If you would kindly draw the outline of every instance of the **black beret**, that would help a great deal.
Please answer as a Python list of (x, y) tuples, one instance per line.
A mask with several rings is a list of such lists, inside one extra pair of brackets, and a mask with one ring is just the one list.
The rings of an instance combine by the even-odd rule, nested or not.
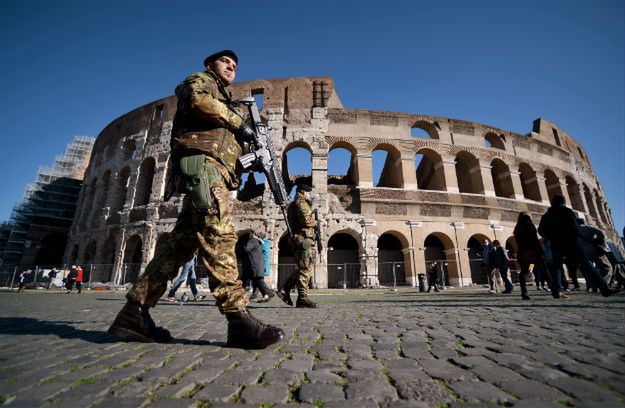
[(312, 187), (308, 185), (304, 184), (299, 184), (297, 187), (297, 191), (300, 192), (298, 191), (312, 192)]
[(205, 58), (204, 62), (204, 66), (206, 66), (211, 62), (223, 56), (227, 56), (234, 60), (238, 65), (238, 58), (234, 51), (230, 50), (223, 50), (212, 54)]

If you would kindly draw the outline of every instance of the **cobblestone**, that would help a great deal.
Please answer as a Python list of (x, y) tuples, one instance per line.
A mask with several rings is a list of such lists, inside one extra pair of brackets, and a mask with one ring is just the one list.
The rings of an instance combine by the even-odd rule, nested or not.
[(187, 407), (247, 405), (322, 407), (482, 407), (508, 405), (516, 407), (621, 407), (625, 402), (625, 319), (622, 313), (625, 299), (622, 293), (607, 299), (577, 291), (566, 302), (553, 300), (546, 292), (533, 293), (531, 302), (521, 302), (514, 297), (488, 295), (482, 287), (427, 294), (404, 288), (391, 297), (382, 290), (312, 291), (311, 296), (321, 307), (314, 310), (293, 309), (278, 301), (251, 305), (250, 310), (258, 319), (284, 328), (285, 340), (264, 350), (243, 350), (225, 348), (226, 322), (211, 302), (183, 305), (162, 304), (151, 312), (156, 322), (170, 329), (176, 339), (170, 344), (124, 343), (105, 332), (124, 301), (123, 293), (91, 292), (66, 296), (59, 292), (29, 291), (20, 296), (7, 292), (0, 292), (0, 400), (6, 407), (59, 406), (130, 407)]

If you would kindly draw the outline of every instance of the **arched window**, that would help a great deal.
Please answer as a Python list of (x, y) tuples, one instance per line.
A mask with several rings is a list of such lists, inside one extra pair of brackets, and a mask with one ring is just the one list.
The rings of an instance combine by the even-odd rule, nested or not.
[(356, 159), (355, 150), (352, 146), (346, 145), (336, 144), (330, 148), (327, 160), (327, 185), (351, 185), (353, 186), (358, 184), (358, 164)]
[(380, 236), (377, 243), (378, 253), (378, 279), (380, 284), (388, 286), (399, 285), (406, 285), (405, 257), (402, 251), (404, 247), (400, 239), (390, 233), (385, 233)]
[(524, 196), (527, 199), (535, 201), (542, 201), (540, 190), (537, 179), (536, 173), (527, 163), (523, 163), (519, 166), (519, 170), (522, 188)]
[(497, 148), (495, 149), (505, 150), (505, 146), (503, 141), (501, 137), (495, 133), (489, 132), (484, 135), (484, 146), (486, 147)]
[(545, 182), (548, 194), (549, 201), (551, 201), (554, 195), (563, 195), (560, 184), (559, 179), (553, 171), (547, 169), (544, 173), (545, 178)]
[(496, 196), (500, 197), (511, 198), (515, 197), (513, 184), (509, 168), (502, 160), (498, 159), (494, 159), (491, 163), (491, 174), (492, 178)]
[(358, 241), (350, 234), (343, 232), (337, 232), (329, 238), (327, 255), (328, 263), (328, 288), (355, 288), (359, 286), (360, 270), (360, 250)]
[(134, 204), (135, 207), (145, 205), (149, 203), (152, 190), (152, 187), (155, 170), (155, 160), (149, 156), (142, 163), (139, 169), (139, 177), (138, 175), (136, 190)]
[(312, 187), (312, 154), (310, 148), (306, 145), (295, 144), (285, 149), (285, 150), (282, 156), (282, 172), (289, 176), (285, 178), (286, 187), (291, 197), (295, 196), (295, 188), (297, 184), (306, 184)]
[(471, 154), (467, 152), (459, 152), (455, 159), (456, 170), (459, 192), (463, 193), (484, 194), (484, 189), (481, 176), (481, 170), (479, 160)]
[(418, 189), (423, 190), (430, 190), (443, 191), (446, 189), (446, 185), (443, 164), (441, 156), (436, 152), (430, 149), (420, 149), (415, 156), (415, 164)]
[(379, 145), (372, 151), (372, 160), (373, 182), (376, 187), (399, 188), (403, 187), (404, 182), (403, 179), (401, 155), (398, 150), (392, 146), (388, 145)]

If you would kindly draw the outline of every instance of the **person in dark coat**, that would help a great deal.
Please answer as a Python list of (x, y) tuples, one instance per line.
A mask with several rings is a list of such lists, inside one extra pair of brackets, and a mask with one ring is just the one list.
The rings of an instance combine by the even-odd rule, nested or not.
[(608, 287), (607, 283), (603, 280), (599, 272), (592, 264), (579, 245), (578, 240), (579, 232), (577, 218), (574, 212), (565, 206), (565, 198), (560, 195), (553, 195), (552, 200), (552, 205), (542, 217), (537, 232), (548, 241), (551, 252), (551, 262), (549, 266), (549, 271), (552, 279), (551, 290), (554, 298), (560, 298), (560, 278), (562, 271), (564, 257), (570, 257), (582, 269), (591, 280), (593, 287), (597, 287), (603, 296), (610, 296), (616, 292)]
[(518, 248), (517, 260), (520, 266), (520, 270), (519, 281), (521, 289), (521, 296), (523, 300), (530, 300), (527, 289), (527, 278), (529, 274), (530, 263), (534, 265), (535, 274), (542, 272), (545, 257), (537, 235), (537, 231), (528, 212), (520, 212), (518, 218), (517, 223), (513, 232)]
[(505, 250), (497, 239), (493, 241), (493, 246), (495, 250), (495, 266), (498, 270), (501, 277), (504, 283), (505, 289), (502, 293), (507, 294), (512, 293), (514, 286), (512, 282), (508, 277), (509, 267), (509, 258)]
[(495, 249), (486, 238), (483, 243), (482, 254), (482, 263), (485, 268), (486, 272), (487, 279), (489, 284), (489, 293), (497, 293), (498, 291), (496, 278), (494, 273), (496, 266), (496, 260)]
[(275, 295), (274, 291), (268, 288), (264, 281), (265, 267), (265, 262), (262, 250), (262, 240), (256, 236), (255, 231), (252, 229), (241, 239), (240, 250), (244, 281), (247, 278), (252, 280), (253, 292), (257, 289), (261, 292), (262, 298), (258, 302), (267, 302)]
[(432, 262), (428, 270), (428, 287), (427, 292), (431, 291), (432, 287), (434, 288), (434, 292), (439, 292), (438, 282), (439, 276), (439, 266), (437, 262)]

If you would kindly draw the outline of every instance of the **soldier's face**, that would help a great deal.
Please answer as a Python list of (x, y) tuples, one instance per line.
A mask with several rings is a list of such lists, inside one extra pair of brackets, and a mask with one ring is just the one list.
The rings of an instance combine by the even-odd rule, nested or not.
[(227, 85), (231, 84), (234, 80), (236, 75), (237, 67), (236, 62), (227, 56), (222, 56), (213, 62), (209, 67), (217, 76), (219, 78)]

